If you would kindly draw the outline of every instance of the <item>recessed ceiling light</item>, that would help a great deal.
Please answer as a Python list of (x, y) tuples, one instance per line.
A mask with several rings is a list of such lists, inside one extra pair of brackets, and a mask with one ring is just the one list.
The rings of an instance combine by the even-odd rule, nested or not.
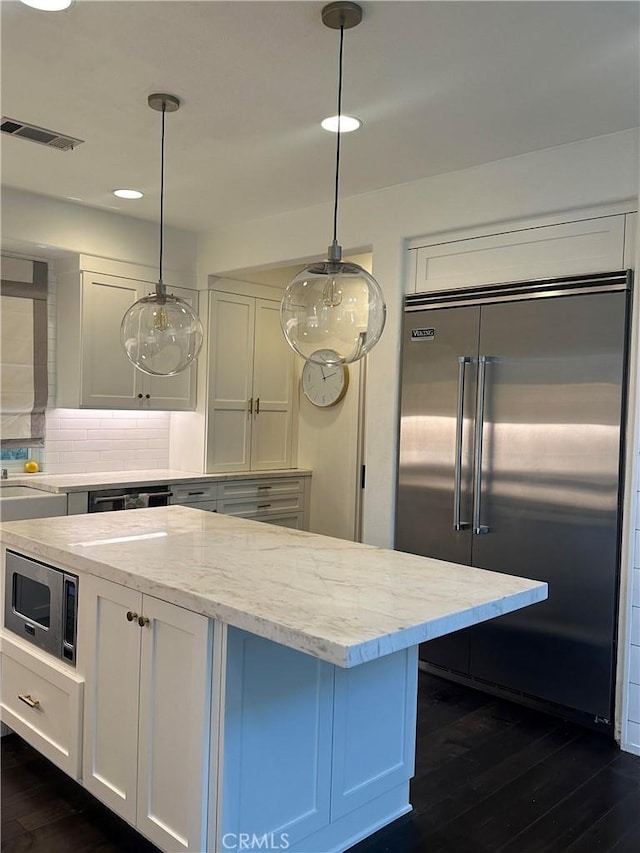
[(137, 190), (131, 189), (117, 189), (112, 192), (116, 197), (126, 199), (138, 199), (143, 197), (143, 193)]
[(357, 118), (346, 115), (339, 116), (333, 116), (325, 118), (321, 123), (322, 128), (328, 131), (336, 133), (338, 132), (347, 133), (357, 130), (362, 126), (362, 122)]
[(60, 11), (66, 9), (71, 6), (74, 0), (21, 0), (22, 3), (28, 6), (39, 10), (48, 11)]

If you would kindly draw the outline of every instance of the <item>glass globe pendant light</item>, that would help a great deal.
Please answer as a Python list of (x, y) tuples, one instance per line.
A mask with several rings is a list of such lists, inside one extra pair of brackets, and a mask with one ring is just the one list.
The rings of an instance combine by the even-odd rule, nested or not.
[[(337, 240), (337, 231), (341, 133), (337, 132), (333, 224), (333, 238), (326, 261), (311, 264), (298, 273), (285, 290), (281, 304), (280, 317), (285, 338), (294, 351), (307, 360), (323, 364), (341, 364), (355, 362), (367, 354), (378, 341), (384, 328), (386, 317), (386, 307), (380, 286), (374, 278), (358, 264), (342, 262), (342, 249)], [(340, 30), (338, 97), (338, 116), (342, 116), (342, 78), (344, 30), (354, 27), (362, 20), (362, 9), (357, 3), (339, 1), (323, 6), (322, 19), (326, 27)]]
[(203, 340), (203, 327), (197, 315), (186, 301), (166, 292), (166, 287), (163, 280), (164, 191), (165, 113), (178, 111), (180, 104), (179, 99), (173, 95), (153, 94), (148, 97), (148, 106), (162, 113), (160, 217), (159, 279), (154, 293), (139, 300), (127, 311), (122, 320), (120, 332), (121, 342), (127, 356), (134, 366), (143, 372), (151, 375), (168, 376), (180, 373), (189, 367), (196, 359), (201, 349)]

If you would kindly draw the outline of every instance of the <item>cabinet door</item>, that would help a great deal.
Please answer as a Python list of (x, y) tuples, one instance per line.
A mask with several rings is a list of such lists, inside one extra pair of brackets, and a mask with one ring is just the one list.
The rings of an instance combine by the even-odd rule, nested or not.
[(114, 583), (87, 575), (82, 577), (80, 587), (78, 669), (84, 673), (86, 680), (83, 755), (83, 781), (86, 789), (133, 825), (136, 819), (136, 798), (139, 677), (141, 631), (137, 621), (127, 621), (127, 611), (140, 614), (142, 597), (140, 593)]
[(625, 219), (623, 214), (592, 219), (524, 229), (426, 246), (416, 250), (415, 292), (457, 288), (485, 284), (563, 276), (620, 269), (624, 265)]
[(220, 842), (214, 849), (223, 851), (225, 835), (229, 840), (248, 832), (248, 837), (272, 837), (272, 849), (284, 849), (286, 844), (297, 850), (306, 850), (303, 840), (329, 823), (332, 737), (333, 666), (313, 657), (237, 629), (229, 628), (227, 638), (226, 683), (224, 718), (224, 743)]
[(280, 323), (280, 303), (272, 300), (257, 299), (255, 313), (255, 339), (253, 385), (254, 406), (251, 448), (251, 469), (258, 470), (286, 468), (290, 466), (291, 454), (292, 407), (292, 382), (294, 355), (285, 340)]
[(415, 646), (348, 669), (335, 666), (335, 688), (331, 816), (336, 820), (374, 800), (400, 785), (408, 783), (414, 772), (417, 682), (417, 654)]
[[(188, 370), (174, 376), (161, 377), (141, 374), (142, 382), (142, 390), (145, 395), (145, 402), (145, 408), (157, 410), (183, 411), (194, 410), (196, 406), (196, 375), (197, 365), (193, 364)], [(198, 295), (197, 291), (167, 286), (167, 292), (186, 301), (197, 313), (198, 309)], [(146, 394), (150, 397), (146, 399)]]
[(255, 298), (215, 292), (211, 294), (209, 320), (210, 349), (209, 374), (209, 406), (207, 428), (207, 472), (241, 471), (250, 469), (251, 432), (252, 418), (249, 401), (253, 398), (253, 348), (255, 317)]
[(142, 641), (138, 759), (138, 803), (136, 824), (140, 831), (163, 850), (203, 851), (206, 847), (203, 821), (208, 763), (207, 743), (208, 700), (211, 672), (209, 620), (205, 617), (148, 596), (143, 596), (143, 616), (150, 621), (141, 629)]
[(132, 280), (89, 273), (82, 273), (82, 325), (81, 352), (78, 356), (82, 359), (81, 388), (81, 406), (99, 408), (136, 408), (140, 405), (137, 397), (140, 372), (133, 367), (125, 354), (120, 341), (120, 327), (123, 316), (137, 299), (141, 296), (140, 283)]

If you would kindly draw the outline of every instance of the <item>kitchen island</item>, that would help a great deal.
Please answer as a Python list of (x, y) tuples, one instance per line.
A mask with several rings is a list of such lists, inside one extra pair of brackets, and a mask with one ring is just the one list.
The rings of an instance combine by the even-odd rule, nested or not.
[(166, 851), (288, 850), (304, 853), (341, 852), (410, 809), (409, 782), (414, 770), (418, 643), (546, 599), (547, 584), (178, 506), (9, 523), (1, 526), (3, 552), (7, 549), (78, 576), (77, 666), (60, 662), (5, 629), (2, 634), (3, 677), (2, 720), (153, 841)]

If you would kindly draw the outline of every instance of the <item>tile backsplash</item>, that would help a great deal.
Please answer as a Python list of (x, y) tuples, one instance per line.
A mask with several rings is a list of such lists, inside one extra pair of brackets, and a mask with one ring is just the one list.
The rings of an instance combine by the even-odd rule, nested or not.
[(46, 415), (46, 437), (42, 470), (47, 473), (88, 473), (100, 471), (118, 471), (141, 470), (169, 467), (169, 412), (108, 411), (103, 410), (48, 409)]

